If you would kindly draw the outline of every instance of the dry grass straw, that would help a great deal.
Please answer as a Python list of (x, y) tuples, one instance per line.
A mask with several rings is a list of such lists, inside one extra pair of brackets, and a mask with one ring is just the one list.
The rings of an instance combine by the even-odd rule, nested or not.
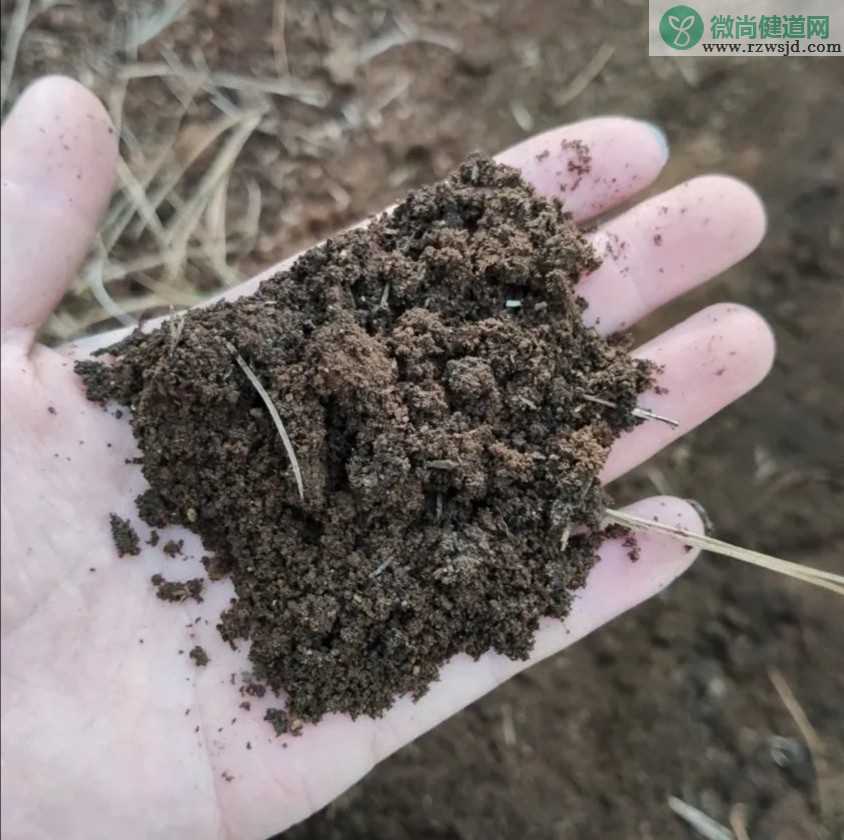
[(2, 62), (0, 66), (0, 108), (5, 113), (8, 95), (14, 75), (21, 41), (29, 26), (38, 16), (57, 4), (61, 0), (41, 0), (33, 6), (30, 0), (18, 0), (14, 10), (10, 17), (2, 47)]
[(127, 81), (148, 78), (160, 78), (175, 77), (186, 82), (199, 82), (217, 87), (248, 93), (259, 93), (295, 99), (305, 104), (315, 107), (325, 107), (328, 103), (328, 94), (322, 85), (291, 78), (255, 77), (220, 71), (207, 75), (204, 71), (173, 67), (169, 62), (136, 62), (118, 69), (117, 78)]
[(562, 107), (570, 103), (580, 96), (600, 74), (614, 55), (615, 47), (607, 43), (603, 43), (590, 60), (562, 91), (554, 97), (556, 107)]
[(736, 803), (731, 809), (729, 817), (730, 826), (732, 830), (736, 840), (751, 840), (747, 828), (747, 809), (745, 805), (741, 803)]
[[(674, 428), (680, 427), (677, 420), (658, 414), (650, 409), (639, 407), (632, 408), (631, 414), (639, 419), (662, 422)], [(580, 394), (581, 398), (589, 402), (612, 408), (618, 408), (614, 402), (595, 396), (587, 394)]]
[(609, 508), (605, 513), (605, 523), (612, 523), (624, 526), (636, 531), (648, 531), (664, 534), (685, 544), (738, 560), (779, 573), (830, 591), (844, 596), (844, 576), (834, 573), (783, 560), (763, 553), (739, 547), (711, 537), (694, 533), (685, 529), (646, 519)]
[(135, 49), (155, 39), (184, 13), (187, 7), (187, 0), (169, 0), (157, 11), (153, 10), (145, 15), (134, 15), (130, 18), (126, 40), (126, 48)]
[[(169, 255), (167, 266), (170, 277), (176, 277), (183, 268), (190, 237), (215, 194), (222, 185), (227, 187), (229, 174), (247, 141), (257, 127), (263, 115), (264, 110), (254, 110), (243, 114), (225, 143), (194, 189), (190, 198), (178, 211), (168, 225), (165, 232), (165, 240)], [(237, 281), (231, 277), (224, 275), (224, 280), (230, 285)], [(214, 264), (214, 268), (221, 269), (220, 265)]]
[[(82, 58), (77, 75), (100, 88), (123, 148), (118, 164), (118, 189), (74, 291), (88, 295), (54, 313), (47, 328), (47, 340), (65, 340), (78, 336), (108, 318), (132, 326), (145, 310), (165, 306), (191, 306), (201, 297), (184, 274), (188, 263), (199, 263), (213, 272), (223, 286), (233, 286), (242, 279), (233, 264), (232, 255), (246, 253), (258, 240), (262, 207), (262, 191), (254, 177), (245, 181), (232, 177), (241, 153), (269, 108), (268, 96), (290, 97), (318, 109), (327, 102), (328, 92), (323, 84), (292, 78), (288, 71), (276, 78), (243, 75), (208, 68), (200, 49), (192, 52), (193, 67), (187, 67), (162, 43), (159, 49), (163, 61), (138, 62), (139, 47), (149, 51), (159, 37), (190, 8), (187, 0), (166, 0), (162, 3), (134, 3), (117, 19), (104, 46)], [(156, 151), (150, 155), (148, 140), (139, 140), (128, 123), (126, 109), (129, 87), (135, 80), (158, 78), (175, 98), (175, 108), (167, 106), (160, 115), (175, 126), (156, 140)], [(11, 14), (4, 38), (0, 93), (4, 108), (13, 85), (21, 43), (31, 22), (59, 0), (20, 0)], [(189, 118), (199, 110), (199, 95), (222, 111), (218, 118), (200, 125)], [(229, 189), (245, 190), (246, 206), (233, 224)], [(189, 189), (185, 186), (198, 161), (214, 155)], [(125, 285), (111, 287), (126, 279), (147, 289), (149, 294), (137, 295)], [(87, 15), (87, 8), (76, 0), (62, 0), (62, 5)], [(239, 92), (241, 104), (229, 99), (221, 90)], [(286, 53), (282, 45), (281, 64), (287, 71)]]
[(699, 809), (674, 796), (668, 796), (668, 806), (675, 814), (686, 822), (698, 835), (706, 840), (735, 840), (732, 832)]
[(832, 826), (844, 819), (844, 768), (838, 767), (839, 773), (834, 772), (826, 744), (818, 734), (782, 673), (773, 668), (769, 673), (769, 677), (783, 704), (793, 720), (809, 751), (816, 776), (819, 808), (825, 824)]
[(29, 0), (19, 0), (9, 22), (3, 45), (2, 65), (0, 67), (0, 104), (5, 109), (6, 99), (14, 72), (21, 40), (29, 23), (29, 17), (31, 4)]
[(263, 386), (257, 376), (237, 350), (230, 342), (226, 341), (227, 348), (263, 401), (269, 413), (282, 441), (293, 471), (300, 499), (304, 502), (304, 490), (302, 476), (294, 448), (276, 407), (268, 393)]

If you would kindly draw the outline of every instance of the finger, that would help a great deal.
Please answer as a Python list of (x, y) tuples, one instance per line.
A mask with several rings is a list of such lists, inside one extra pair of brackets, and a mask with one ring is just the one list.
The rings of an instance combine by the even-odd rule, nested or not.
[(756, 248), (764, 235), (766, 224), (764, 207), (756, 193), (742, 182), (727, 176), (704, 176), (689, 181), (643, 202), (600, 228), (591, 239), (603, 261), (601, 267), (580, 281), (578, 291), (589, 303), (583, 319), (605, 335), (627, 328), (663, 304), (710, 279), (744, 258)]
[(18, 335), (26, 343), (49, 315), (77, 271), (95, 235), (99, 218), (111, 193), (118, 146), (111, 122), (101, 103), (88, 90), (76, 82), (62, 77), (48, 77), (33, 84), (21, 97), (2, 128), (2, 192), (2, 328), (5, 340)]
[(561, 198), (567, 211), (571, 212), (578, 221), (589, 219), (627, 200), (653, 182), (668, 160), (668, 146), (664, 133), (651, 123), (623, 117), (600, 117), (549, 130), (519, 143), (496, 156), (497, 160), (520, 170), (524, 177), (544, 196)]
[(756, 386), (770, 370), (775, 352), (774, 337), (767, 323), (753, 310), (734, 304), (719, 304), (703, 310), (638, 349), (635, 353), (637, 357), (649, 359), (664, 368), (658, 376), (659, 393), (652, 391), (639, 398), (639, 405), (678, 422), (677, 429), (656, 421), (644, 422), (615, 442), (602, 474), (602, 482), (608, 483), (649, 458)]

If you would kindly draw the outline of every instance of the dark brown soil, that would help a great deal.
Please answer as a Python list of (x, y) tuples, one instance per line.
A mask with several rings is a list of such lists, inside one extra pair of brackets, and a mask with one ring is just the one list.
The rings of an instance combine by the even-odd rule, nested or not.
[(302, 721), (298, 719), (291, 719), (289, 715), (282, 709), (278, 708), (269, 708), (266, 712), (264, 718), (267, 722), (271, 724), (275, 732), (279, 736), (289, 732), (294, 735), (301, 734), (302, 726)]
[(185, 581), (168, 581), (160, 574), (156, 574), (151, 577), (151, 581), (156, 590), (156, 594), (159, 599), (176, 603), (180, 603), (190, 598), (198, 602), (202, 601), (202, 594), (204, 587), (204, 581), (200, 578), (195, 578)]
[[(139, 504), (149, 525), (181, 524), (198, 532), (234, 581), (238, 600), (221, 616), (220, 631), (229, 642), (248, 638), (257, 679), (288, 693), (288, 716), (314, 721), (330, 711), (378, 715), (400, 694), (423, 695), (445, 661), (460, 651), (476, 657), (491, 649), (517, 659), (528, 657), (540, 616), (564, 617), (594, 560), (605, 499), (597, 478), (613, 440), (636, 422), (630, 412), (651, 380), (651, 368), (584, 326), (575, 287), (580, 274), (597, 266), (595, 254), (559, 204), (538, 197), (514, 170), (474, 156), (444, 182), (412, 193), (395, 211), (306, 253), (291, 270), (266, 281), (255, 296), (195, 311), (147, 335), (139, 331), (113, 349), (114, 363), (79, 363), (91, 399), (129, 405), (150, 488)], [(284, 421), (297, 464), (282, 444), (266, 404), (268, 397)], [(263, 397), (244, 369), (267, 386)]]
[(128, 520), (126, 520), (113, 513), (109, 516), (112, 536), (119, 556), (122, 557), (128, 555), (134, 556), (140, 554), (140, 541), (137, 533)]

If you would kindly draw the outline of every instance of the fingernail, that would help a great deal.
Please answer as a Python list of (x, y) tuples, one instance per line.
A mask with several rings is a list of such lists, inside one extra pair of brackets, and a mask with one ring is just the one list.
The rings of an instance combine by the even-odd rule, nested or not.
[(695, 499), (686, 499), (685, 501), (692, 506), (702, 520), (704, 527), (704, 532), (706, 536), (712, 536), (715, 531), (714, 523), (713, 522), (703, 505)]
[(663, 153), (664, 160), (667, 161), (669, 156), (670, 150), (668, 140), (666, 135), (662, 128), (655, 124), (649, 121), (643, 120), (642, 122), (651, 130), (658, 140), (661, 149)]

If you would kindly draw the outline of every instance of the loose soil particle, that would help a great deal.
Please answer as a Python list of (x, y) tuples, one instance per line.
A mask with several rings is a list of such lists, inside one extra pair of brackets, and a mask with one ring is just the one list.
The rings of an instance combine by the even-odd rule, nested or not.
[(128, 555), (134, 556), (140, 554), (140, 541), (137, 533), (128, 520), (122, 518), (113, 513), (109, 517), (112, 536), (119, 556), (122, 557)]
[[(149, 488), (138, 500), (140, 516), (154, 528), (180, 524), (200, 534), (216, 570), (232, 577), (237, 597), (217, 625), (226, 641), (248, 639), (255, 680), (289, 696), (284, 720), (315, 721), (328, 712), (379, 715), (401, 694), (423, 695), (446, 660), (462, 651), (476, 658), (490, 649), (520, 660), (529, 655), (541, 616), (566, 617), (574, 591), (583, 585), (604, 535), (597, 531), (606, 501), (597, 479), (613, 440), (637, 423), (630, 413), (653, 377), (651, 367), (630, 357), (622, 340), (607, 341), (583, 324), (576, 282), (600, 262), (559, 202), (542, 199), (511, 169), (473, 156), (444, 182), (413, 192), (391, 214), (329, 240), (237, 302), (216, 304), (184, 314), (178, 344), (167, 324), (148, 334), (137, 331), (109, 350), (112, 360), (77, 363), (91, 400), (128, 405)], [(304, 478), (304, 500), (299, 497), (290, 458), (261, 397), (234, 359), (227, 342), (245, 359), (278, 410)], [(585, 394), (613, 403), (612, 408), (583, 399)]]
[(288, 716), (284, 710), (277, 708), (268, 708), (265, 713), (264, 720), (271, 724), (277, 736), (284, 734), (289, 730), (289, 721)]
[(204, 667), (209, 663), (210, 659), (207, 653), (203, 647), (199, 645), (197, 645), (189, 651), (189, 656), (198, 667)]
[(157, 597), (162, 600), (180, 603), (190, 598), (202, 603), (202, 592), (204, 588), (204, 582), (202, 578), (196, 578), (185, 581), (168, 581), (160, 574), (156, 574), (151, 577), (151, 581), (156, 590)]

